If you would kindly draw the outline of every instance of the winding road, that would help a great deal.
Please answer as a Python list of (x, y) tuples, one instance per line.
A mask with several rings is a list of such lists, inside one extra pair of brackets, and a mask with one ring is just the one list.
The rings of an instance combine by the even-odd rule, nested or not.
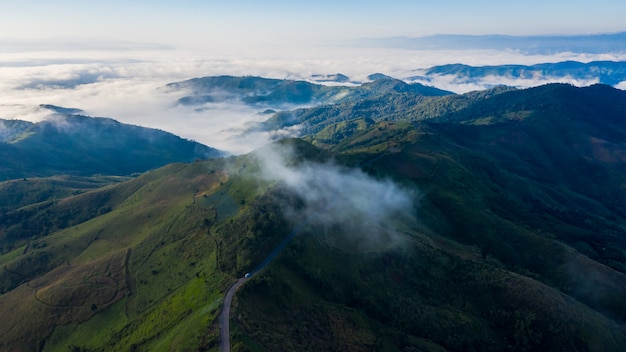
[(220, 317), (220, 352), (230, 352), (230, 340), (229, 338), (230, 334), (229, 323), (230, 313), (230, 309), (233, 297), (235, 292), (238, 288), (244, 284), (247, 279), (248, 278), (244, 277), (235, 282), (228, 291), (224, 300), (222, 310)]
[(300, 225), (293, 229), (289, 235), (285, 237), (281, 243), (276, 247), (260, 265), (244, 277), (237, 280), (229, 289), (224, 300), (220, 317), (220, 352), (230, 352), (230, 329), (229, 325), (230, 315), (230, 309), (233, 297), (238, 288), (242, 286), (250, 277), (258, 272), (268, 265), (285, 247), (288, 243), (299, 231), (303, 225)]
[[(309, 223), (308, 219), (295, 227), (281, 242), (266, 258), (264, 261), (253, 270), (248, 273), (242, 278), (238, 279), (228, 291), (224, 300), (220, 317), (220, 352), (230, 352), (230, 329), (229, 325), (230, 315), (230, 309), (233, 297), (237, 289), (243, 285), (248, 279), (266, 267), (278, 255), (303, 227)], [(327, 207), (327, 211), (335, 207), (337, 200), (336, 194), (335, 196)]]

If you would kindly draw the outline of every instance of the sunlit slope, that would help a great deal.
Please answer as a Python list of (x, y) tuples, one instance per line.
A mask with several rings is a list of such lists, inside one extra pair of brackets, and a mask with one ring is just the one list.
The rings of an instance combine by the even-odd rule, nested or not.
[[(561, 85), (552, 85), (526, 90), (507, 89), (442, 98), (439, 112), (426, 121), (404, 113), (389, 119), (331, 121), (318, 133), (306, 137), (313, 144), (297, 139), (285, 140), (244, 156), (187, 164), (172, 164), (132, 180), (54, 200), (35, 212), (31, 202), (12, 210), (25, 216), (12, 226), (50, 221), (55, 226), (22, 238), (0, 256), (0, 308), (2, 312), (0, 350), (140, 350), (217, 350), (217, 315), (227, 285), (252, 270), (295, 228), (299, 232), (267, 268), (255, 274), (241, 289), (234, 300), (232, 347), (238, 351), (312, 350), (345, 351), (468, 350), (491, 351), (621, 351), (626, 343), (625, 211), (626, 196), (624, 92), (600, 85), (583, 89)], [(6, 227), (1, 236), (21, 233)]]
[[(233, 180), (222, 161), (172, 165), (141, 176), (134, 180), (59, 200), (46, 210), (51, 216), (69, 209), (81, 209), (71, 215), (81, 220), (62, 230), (32, 238), (28, 243), (0, 257), (2, 291), (0, 306), (3, 312), (1, 350), (17, 351), (37, 349), (67, 351), (70, 345), (96, 350), (128, 350), (134, 348), (149, 350), (168, 350), (170, 345), (192, 349), (214, 345), (217, 337), (213, 321), (220, 306), (223, 292), (233, 276), (244, 275), (247, 260), (239, 256), (243, 248), (240, 244), (246, 233), (241, 230), (255, 213), (241, 213), (243, 204), (254, 207), (256, 194), (242, 181)], [(35, 219), (42, 214), (32, 214)]]
[(1, 231), (0, 254), (24, 245), (34, 239), (81, 222), (110, 210), (112, 206), (110, 196), (112, 192), (94, 192), (87, 196), (77, 197), (75, 202), (61, 202), (63, 198), (84, 193), (91, 190), (115, 184), (130, 179), (130, 177), (110, 176), (96, 176), (84, 177), (64, 175), (50, 177), (22, 179), (0, 182), (0, 227)]
[(566, 61), (554, 63), (544, 63), (532, 65), (507, 65), (485, 66), (471, 66), (460, 64), (452, 64), (430, 67), (424, 75), (434, 80), (441, 76), (454, 77), (458, 83), (478, 83), (482, 80), (494, 82), (495, 80), (508, 81), (515, 79), (533, 82), (562, 81), (595, 82), (612, 86), (616, 86), (626, 78), (626, 62), (604, 61), (593, 61), (584, 63), (576, 61)]

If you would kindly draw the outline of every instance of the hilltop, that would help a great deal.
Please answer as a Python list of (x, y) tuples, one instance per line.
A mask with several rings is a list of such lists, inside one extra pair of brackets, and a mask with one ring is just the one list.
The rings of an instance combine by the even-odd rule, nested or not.
[[(330, 104), (361, 99), (367, 97), (383, 95), (390, 90), (409, 91), (419, 95), (436, 96), (447, 95), (453, 93), (432, 87), (428, 87), (418, 83), (408, 84), (387, 76), (380, 77), (372, 76), (372, 82), (356, 86), (330, 86), (301, 80), (275, 79), (251, 76), (240, 77), (230, 76), (208, 76), (167, 84), (166, 89), (173, 91), (182, 91), (190, 94), (178, 100), (179, 104), (195, 106), (201, 106), (208, 103), (233, 102), (256, 106), (270, 106), (283, 109), (301, 105), (311, 105)], [(382, 90), (379, 86), (388, 86)]]

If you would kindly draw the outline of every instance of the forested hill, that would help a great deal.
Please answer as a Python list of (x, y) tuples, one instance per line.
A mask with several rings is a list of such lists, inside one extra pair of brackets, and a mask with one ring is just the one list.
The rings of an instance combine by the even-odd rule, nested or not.
[(4, 162), (0, 166), (0, 179), (8, 179), (63, 174), (86, 175), (98, 174), (115, 175), (128, 175), (134, 173), (139, 173), (174, 162), (189, 161), (199, 158), (204, 159), (223, 155), (220, 151), (192, 141), (186, 140), (164, 131), (125, 124), (106, 118), (95, 118), (78, 115), (54, 115), (50, 119), (37, 123), (14, 120), (0, 120), (0, 159)]
[(377, 79), (371, 82), (356, 86), (329, 86), (300, 80), (280, 79), (274, 79), (251, 76), (240, 77), (232, 76), (209, 76), (180, 82), (170, 83), (165, 87), (170, 90), (185, 92), (189, 94), (179, 100), (180, 104), (196, 106), (209, 103), (230, 102), (241, 103), (258, 106), (267, 106), (279, 108), (305, 104), (332, 104), (344, 101), (352, 101), (374, 96), (379, 96), (392, 91), (410, 92), (416, 95), (435, 96), (453, 94), (447, 91), (425, 86), (418, 83), (410, 84), (388, 77)]

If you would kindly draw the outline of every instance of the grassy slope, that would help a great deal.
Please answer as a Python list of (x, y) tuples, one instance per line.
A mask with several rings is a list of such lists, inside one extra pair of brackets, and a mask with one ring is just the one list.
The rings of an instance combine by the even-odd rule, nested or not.
[[(198, 346), (215, 344), (216, 334), (207, 331), (218, 310), (222, 293), (230, 279), (216, 267), (216, 242), (207, 233), (207, 225), (216, 215), (210, 204), (203, 204), (201, 200), (215, 192), (229, 177), (220, 165), (217, 172), (211, 163), (197, 163), (192, 165), (174, 164), (111, 188), (105, 188), (61, 200), (59, 206), (65, 204), (89, 208), (112, 207), (109, 212), (44, 237), (38, 240), (42, 245), (11, 252), (1, 256), (3, 282), (12, 280), (16, 276), (22, 283), (0, 297), (0, 305), (5, 317), (0, 323), (4, 332), (0, 344), (2, 350), (32, 350), (43, 346), (46, 351), (67, 351), (68, 346), (80, 346), (96, 350), (127, 350), (134, 348), (149, 350), (168, 350), (169, 346), (188, 345)], [(85, 199), (99, 199), (98, 194), (107, 194), (108, 203), (90, 202)]]
[[(351, 136), (333, 145), (340, 163), (359, 166), (374, 176), (388, 177), (420, 191), (417, 226), (396, 225), (404, 238), (401, 246), (388, 250), (359, 252), (351, 241), (337, 241), (338, 229), (306, 227), (267, 270), (260, 273), (244, 286), (235, 299), (233, 350), (373, 350), (394, 351), (417, 350), (568, 350), (619, 351), (626, 343), (622, 322), (626, 321), (623, 230), (623, 171), (617, 162), (623, 150), (618, 128), (603, 136), (588, 128), (595, 139), (576, 139), (572, 130), (548, 142), (545, 128), (511, 128), (510, 120), (532, 121), (539, 115), (529, 112), (526, 102), (510, 110), (505, 103), (509, 96), (490, 105), (504, 110), (493, 112), (468, 103), (472, 118), (460, 121), (468, 126), (451, 125), (460, 115), (445, 116), (443, 125), (382, 122), (370, 126), (357, 123)], [(127, 182), (63, 199), (50, 206), (50, 214), (69, 214), (68, 225), (0, 256), (0, 282), (7, 292), (0, 295), (0, 310), (7, 313), (0, 323), (2, 351), (42, 349), (46, 351), (89, 350), (215, 350), (217, 345), (216, 318), (223, 293), (231, 281), (256, 266), (292, 228), (282, 216), (282, 208), (298, 201), (279, 187), (247, 177), (257, 169), (251, 156), (223, 160), (171, 165)], [(329, 154), (294, 140), (301, 157), (325, 160)], [(594, 167), (573, 158), (580, 153), (563, 147), (574, 146), (602, 156)], [(599, 175), (610, 175), (602, 183), (588, 182)], [(39, 212), (33, 212), (29, 220), (44, 216)], [(525, 148), (515, 143), (522, 135)], [(342, 129), (327, 129), (329, 135)]]

